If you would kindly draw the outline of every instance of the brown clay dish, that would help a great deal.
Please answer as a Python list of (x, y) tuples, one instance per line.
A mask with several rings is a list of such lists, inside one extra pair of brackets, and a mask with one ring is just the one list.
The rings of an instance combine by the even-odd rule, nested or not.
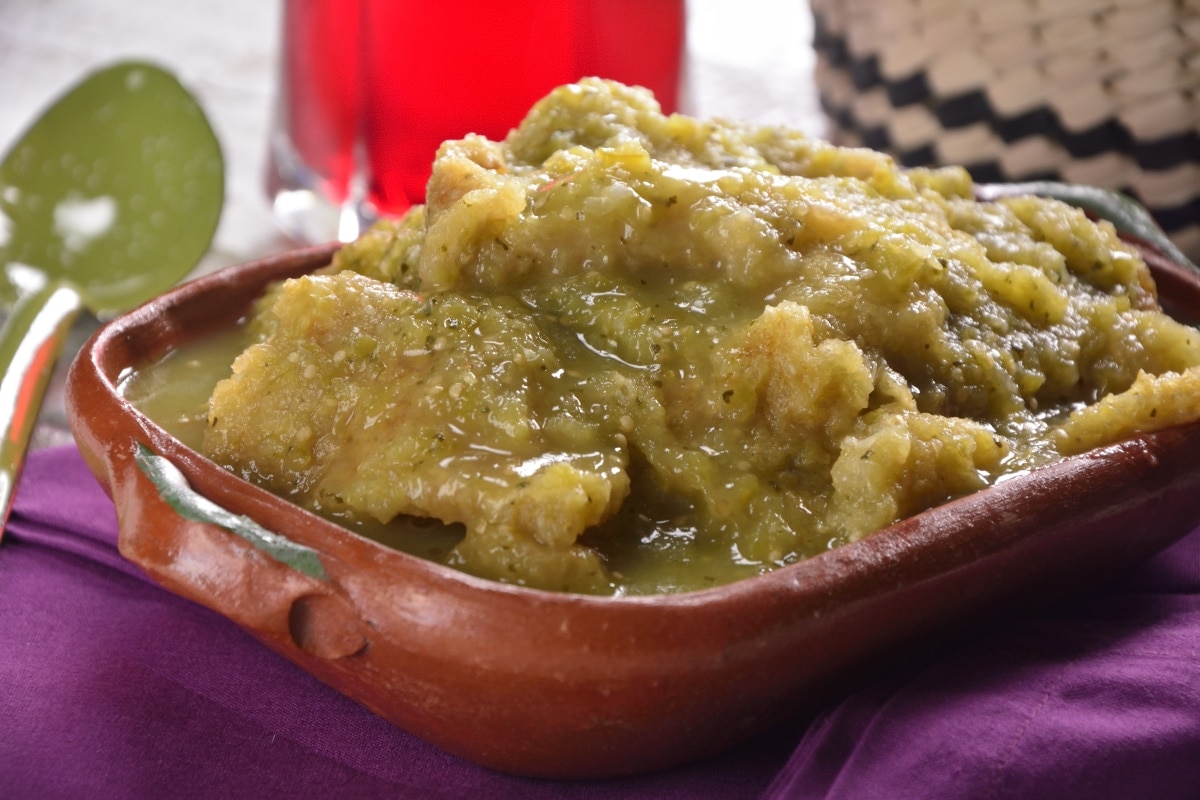
[[(656, 769), (717, 752), (827, 698), (829, 684), (888, 648), (1015, 599), (1041, 599), (1141, 559), (1195, 528), (1200, 515), (1200, 423), (1175, 427), (1074, 457), (900, 522), (871, 537), (762, 576), (695, 593), (646, 597), (602, 598), (549, 593), (480, 580), (366, 540), (246, 483), (176, 441), (122, 398), (115, 387), (122, 373), (154, 361), (180, 342), (235, 323), (268, 282), (324, 266), (332, 249), (309, 249), (238, 267), (191, 282), (106, 325), (91, 340), (71, 369), (68, 402), (77, 441), (91, 469), (111, 493), (118, 513), (121, 552), (166, 588), (220, 612), (317, 677), (396, 724), (464, 758), (505, 771), (547, 777), (612, 776)], [(320, 554), (328, 582), (297, 572), (220, 527), (184, 519), (167, 504), (134, 462), (138, 443), (172, 460), (199, 493)], [(1200, 319), (1200, 275), (1151, 256), (1170, 310), (1181, 318)]]

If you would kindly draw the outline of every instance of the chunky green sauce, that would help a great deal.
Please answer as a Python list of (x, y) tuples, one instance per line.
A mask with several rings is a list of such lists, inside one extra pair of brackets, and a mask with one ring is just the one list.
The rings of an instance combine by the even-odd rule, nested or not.
[[(1104, 225), (1061, 203), (1028, 197), (978, 204), (963, 170), (903, 170), (879, 152), (836, 148), (792, 131), (662, 116), (649, 94), (615, 84), (589, 80), (551, 93), (503, 143), (472, 137), (442, 146), (429, 186), (427, 205), (343, 248), (331, 269), (273, 288), (247, 332), (250, 343), (212, 393), (200, 445), (211, 457), (247, 478), (346, 523), (394, 531), (403, 546), (474, 574), (554, 590), (633, 593), (699, 588), (767, 570), (867, 535), (899, 519), (1069, 453), (1196, 416), (1200, 335), (1159, 313), (1145, 264)], [(425, 545), (412, 519), (441, 519), (437, 548)]]

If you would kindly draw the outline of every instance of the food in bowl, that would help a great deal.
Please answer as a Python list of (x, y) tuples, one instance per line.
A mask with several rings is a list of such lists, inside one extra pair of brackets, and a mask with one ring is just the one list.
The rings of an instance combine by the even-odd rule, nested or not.
[(544, 589), (603, 594), (633, 594), (701, 588), (774, 569), (872, 534), (897, 520), (1070, 454), (1200, 417), (1200, 333), (1162, 314), (1143, 259), (1103, 223), (1057, 201), (1025, 196), (978, 203), (963, 169), (900, 169), (883, 153), (832, 146), (788, 129), (664, 116), (648, 92), (589, 79), (554, 91), (502, 143), (471, 136), (440, 149), (424, 205), (344, 246), (329, 267), (271, 288), (247, 326), (248, 344), (209, 398), (201, 450), (228, 469), (325, 516), (365, 529), (397, 520), (437, 519), (435, 559), (478, 576)]

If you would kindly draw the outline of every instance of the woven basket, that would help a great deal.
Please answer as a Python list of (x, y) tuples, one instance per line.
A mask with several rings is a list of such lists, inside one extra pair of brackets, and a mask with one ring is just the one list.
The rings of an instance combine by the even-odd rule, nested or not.
[(811, 0), (817, 61), (815, 75), (821, 102), (830, 119), (830, 137), (842, 144), (863, 145), (890, 152), (904, 165), (962, 164), (981, 182), (1051, 180), (1099, 186), (1128, 192), (1151, 210), (1159, 224), (1194, 262), (1200, 257), (1200, 0)]

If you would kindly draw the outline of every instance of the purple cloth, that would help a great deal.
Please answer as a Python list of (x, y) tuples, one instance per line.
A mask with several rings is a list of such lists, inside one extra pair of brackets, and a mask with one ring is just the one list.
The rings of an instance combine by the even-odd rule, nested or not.
[(1200, 798), (1200, 530), (1101, 590), (1049, 610), (1026, 613), (946, 641), (919, 657), (897, 658), (889, 677), (832, 702), (823, 712), (714, 760), (640, 778), (576, 783), (536, 781), (501, 775), (454, 758), (387, 724), (263, 647), (222, 617), (156, 588), (117, 554), (114, 510), (72, 448), (35, 452), (28, 461), (0, 552), (0, 798), (240, 797), (437, 798), (888, 798), (987, 797)]

